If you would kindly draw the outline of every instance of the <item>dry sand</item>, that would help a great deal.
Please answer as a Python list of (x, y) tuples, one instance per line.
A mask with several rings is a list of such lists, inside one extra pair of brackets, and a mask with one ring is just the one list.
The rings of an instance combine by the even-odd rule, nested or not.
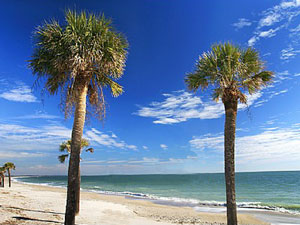
[[(193, 210), (192, 208), (160, 205), (148, 201), (128, 199), (121, 196), (104, 195), (90, 192), (81, 192), (81, 209), (80, 213), (76, 218), (76, 224), (113, 225), (160, 225), (183, 224), (212, 224), (216, 225), (221, 224), (225, 224), (226, 219), (225, 214), (207, 213), (200, 213)], [(22, 184), (17, 182), (13, 182), (12, 187), (9, 189), (7, 184), (5, 188), (0, 188), (0, 225), (20, 224), (33, 225), (44, 225), (63, 224), (66, 198), (66, 189), (45, 186), (26, 184)], [(267, 224), (255, 218), (251, 215), (245, 214), (239, 214), (239, 224), (247, 224), (251, 225), (262, 224)]]

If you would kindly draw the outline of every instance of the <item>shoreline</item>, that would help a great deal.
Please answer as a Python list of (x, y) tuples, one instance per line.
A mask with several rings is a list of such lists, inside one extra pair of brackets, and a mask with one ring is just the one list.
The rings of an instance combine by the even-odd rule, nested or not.
[[(146, 199), (134, 198), (123, 196), (112, 195), (83, 190), (81, 193), (81, 214), (76, 218), (77, 224), (111, 224), (118, 225), (129, 224), (136, 225), (145, 224), (154, 225), (163, 224), (167, 225), (176, 224), (203, 224), (208, 225), (212, 224), (217, 225), (225, 224), (226, 220), (226, 214), (225, 207), (199, 207), (195, 210), (188, 206), (164, 204)], [(40, 184), (28, 184), (24, 182), (14, 181), (11, 189), (8, 188), (0, 189), (0, 195), (4, 195), (5, 198), (0, 198), (0, 224), (42, 224), (33, 222), (32, 219), (30, 223), (24, 223), (24, 221), (17, 221), (16, 217), (20, 214), (25, 218), (44, 218), (45, 214), (37, 216), (25, 210), (21, 210), (20, 203), (29, 202), (35, 202), (34, 206), (29, 204), (29, 208), (38, 211), (42, 211), (46, 209), (51, 212), (60, 212), (55, 216), (60, 219), (55, 221), (61, 224), (64, 215), (66, 195), (66, 188)], [(271, 212), (264, 210), (238, 210), (239, 214), (240, 224), (296, 224), (300, 224), (300, 217), (286, 215), (282, 213)], [(16, 223), (9, 223), (2, 219), (5, 213), (11, 215), (5, 218)], [(12, 208), (19, 208), (20, 213), (15, 212), (13, 216), (11, 212)], [(38, 196), (53, 196), (45, 199), (42, 203)], [(19, 195), (24, 196), (17, 200), (23, 201), (13, 201)], [(107, 221), (107, 218), (114, 218), (115, 222)], [(52, 219), (52, 223), (43, 222), (43, 224), (54, 224)], [(48, 215), (46, 220), (50, 220), (51, 216)], [(103, 216), (94, 216), (96, 213)], [(22, 198), (28, 199), (26, 201), (22, 200)], [(92, 210), (89, 206), (93, 206)], [(100, 223), (98, 221), (106, 221)], [(290, 223), (282, 223), (288, 221)], [(59, 206), (54, 203), (59, 203)], [(299, 220), (299, 223), (294, 223)], [(212, 209), (216, 209), (214, 212)], [(3, 214), (1, 210), (4, 210)]]
[[(89, 192), (98, 194), (102, 195), (115, 196), (119, 196), (135, 200), (143, 200), (152, 202), (156, 204), (164, 205), (169, 206), (188, 207), (193, 208), (197, 211), (204, 212), (223, 212), (226, 207), (225, 202), (215, 201), (214, 200), (210, 201), (202, 201), (195, 199), (188, 199), (176, 197), (161, 197), (150, 194), (138, 193), (131, 192), (129, 191), (121, 192), (105, 191), (81, 188), (81, 192)], [(245, 211), (249, 212), (253, 211), (272, 212), (281, 214), (289, 216), (300, 216), (300, 212), (292, 210), (277, 206), (264, 205), (259, 202), (237, 202), (237, 211)], [(13, 178), (14, 181), (20, 183), (34, 185), (38, 185), (50, 187), (55, 187), (59, 188), (66, 189), (66, 186), (52, 185), (48, 183), (34, 183), (26, 182), (18, 180), (18, 178), (23, 178), (18, 176)]]
[[(224, 213), (214, 214), (216, 213), (203, 213), (197, 212), (191, 208), (187, 207), (167, 206), (156, 204), (143, 200), (136, 200), (130, 199), (120, 196), (114, 196), (104, 195), (83, 191), (81, 194), (81, 210), (79, 216), (76, 217), (76, 224), (127, 225), (161, 225), (184, 224), (221, 225), (225, 224), (226, 218)], [(63, 224), (66, 196), (66, 189), (54, 187), (24, 184), (13, 182), (12, 188), (5, 187), (0, 189), (0, 224), (6, 225), (13, 224), (50, 224)], [(250, 215), (243, 214), (239, 216), (240, 224), (255, 224), (259, 225), (268, 224), (257, 219)]]

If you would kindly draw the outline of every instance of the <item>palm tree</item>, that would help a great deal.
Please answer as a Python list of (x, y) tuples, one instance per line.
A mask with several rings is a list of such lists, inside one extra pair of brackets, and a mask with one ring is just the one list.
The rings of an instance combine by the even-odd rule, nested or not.
[(213, 99), (217, 101), (221, 99), (225, 108), (224, 150), (225, 168), (226, 193), (227, 205), (227, 225), (236, 225), (237, 223), (235, 184), (235, 140), (236, 118), (238, 106), (238, 102), (247, 103), (247, 97), (245, 93), (253, 94), (271, 81), (273, 73), (265, 70), (264, 64), (259, 57), (259, 53), (252, 48), (242, 49), (230, 43), (213, 45), (211, 51), (202, 54), (197, 62), (195, 71), (187, 75), (185, 81), (189, 90), (196, 91), (200, 88), (205, 89), (209, 86), (213, 86)]
[(11, 172), (12, 168), (14, 171), (16, 167), (15, 167), (14, 163), (10, 162), (8, 162), (4, 164), (4, 167), (7, 171), (9, 178), (9, 187), (11, 187)]
[[(38, 79), (42, 78), (46, 79), (45, 90), (52, 95), (56, 94), (60, 90), (62, 94), (62, 104), (66, 118), (74, 110), (74, 120), (71, 141), (72, 139), (68, 173), (68, 182), (67, 201), (65, 219), (65, 225), (71, 225), (75, 224), (76, 203), (76, 194), (78, 179), (81, 144), (82, 135), (86, 116), (86, 110), (95, 114), (101, 119), (105, 116), (105, 108), (103, 91), (103, 87), (109, 86), (112, 94), (115, 98), (123, 92), (123, 88), (113, 80), (120, 78), (123, 74), (126, 59), (128, 43), (121, 33), (116, 32), (111, 25), (111, 21), (107, 19), (102, 15), (98, 16), (94, 14), (87, 15), (85, 12), (77, 13), (70, 10), (66, 12), (66, 23), (62, 26), (55, 20), (38, 27), (35, 33), (35, 37), (36, 43), (33, 55), (29, 61), (29, 66)], [(87, 108), (87, 98), (89, 103)]]
[[(71, 151), (71, 140), (66, 140), (68, 141), (63, 142), (59, 147), (60, 152), (64, 152), (66, 154), (59, 155), (58, 158), (61, 163), (64, 163), (67, 158), (68, 158)], [(76, 192), (76, 201), (77, 199), (76, 206), (76, 216), (79, 212), (80, 204), (80, 185), (81, 181), (80, 170), (80, 165), (79, 167), (78, 178), (77, 184), (78, 184)], [(87, 148), (89, 146), (89, 141), (86, 139), (82, 138), (81, 143), (81, 153), (83, 148), (86, 148), (85, 151), (93, 153), (95, 149), (91, 148)]]
[(5, 181), (5, 170), (6, 170), (4, 166), (2, 167), (0, 167), (0, 186), (3, 187), (4, 187)]

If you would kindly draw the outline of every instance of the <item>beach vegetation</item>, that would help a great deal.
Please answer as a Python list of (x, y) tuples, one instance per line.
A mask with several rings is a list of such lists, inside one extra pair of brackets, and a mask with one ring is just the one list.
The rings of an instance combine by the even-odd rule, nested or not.
[(5, 163), (3, 167), (5, 168), (8, 174), (9, 180), (9, 187), (11, 187), (11, 170), (15, 170), (16, 166), (15, 167), (14, 163), (10, 162), (6, 162), (8, 163)]
[(253, 94), (271, 82), (273, 76), (273, 72), (265, 70), (265, 63), (261, 60), (257, 51), (251, 47), (244, 49), (228, 42), (213, 45), (211, 51), (205, 52), (200, 56), (195, 69), (192, 73), (187, 74), (185, 81), (189, 90), (196, 92), (199, 89), (204, 90), (209, 87), (213, 89), (213, 100), (217, 101), (221, 99), (224, 106), (225, 112), (224, 145), (225, 175), (226, 191), (227, 221), (228, 225), (237, 225), (235, 181), (235, 143), (236, 119), (239, 103), (247, 104), (247, 94)]
[[(71, 151), (71, 140), (67, 140), (67, 141), (62, 142), (59, 147), (59, 151), (65, 153), (63, 154), (58, 156), (58, 160), (62, 163), (64, 163), (69, 156)], [(80, 206), (80, 186), (81, 180), (80, 169), (80, 165), (79, 167), (78, 178), (77, 184), (78, 184), (76, 192), (76, 214), (80, 213), (79, 212)], [(88, 148), (89, 144), (89, 142), (87, 139), (83, 138), (82, 137), (81, 144), (81, 153), (83, 149), (87, 152), (89, 152), (93, 153), (94, 151), (94, 149), (92, 148)], [(81, 161), (81, 158), (80, 159)]]

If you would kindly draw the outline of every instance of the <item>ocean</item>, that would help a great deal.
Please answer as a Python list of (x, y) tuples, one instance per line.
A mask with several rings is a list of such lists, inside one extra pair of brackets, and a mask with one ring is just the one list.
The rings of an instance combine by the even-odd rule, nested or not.
[[(224, 174), (220, 173), (209, 173), (205, 174), (183, 174), (161, 175), (114, 175), (92, 176), (82, 176), (81, 185), (81, 189), (105, 194), (120, 195), (135, 198), (141, 198), (164, 204), (172, 204), (189, 206), (194, 207), (205, 206), (209, 207), (220, 206), (225, 206), (225, 189)], [(284, 212), (300, 215), (300, 171), (290, 171), (286, 172), (245, 172), (236, 174), (236, 189), (238, 208), (254, 208)], [(21, 182), (63, 187), (67, 186), (67, 176), (26, 176), (14, 178)]]

